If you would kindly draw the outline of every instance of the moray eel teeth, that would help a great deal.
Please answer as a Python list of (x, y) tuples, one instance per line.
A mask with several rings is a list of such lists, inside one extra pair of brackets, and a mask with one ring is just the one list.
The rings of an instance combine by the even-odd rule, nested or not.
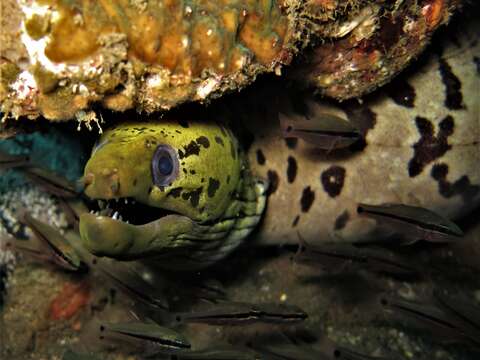
[(212, 122), (183, 123), (162, 120), (160, 124), (143, 123), (123, 124), (105, 132), (93, 150), (84, 172), (84, 193), (94, 202), (90, 212), (80, 216), (80, 234), (87, 249), (96, 255), (128, 260), (152, 257), (171, 268), (197, 268), (206, 266), (220, 259), (237, 247), (259, 222), (266, 203), (265, 183), (251, 175), (247, 162), (232, 132), (223, 126)]
[(143, 225), (168, 215), (175, 214), (173, 211), (145, 205), (137, 201), (133, 198), (125, 197), (127, 198), (105, 199), (106, 200), (101, 199), (97, 200), (97, 204), (98, 208), (90, 210), (90, 213), (100, 216), (110, 217), (114, 220), (126, 222), (128, 224), (139, 225)]

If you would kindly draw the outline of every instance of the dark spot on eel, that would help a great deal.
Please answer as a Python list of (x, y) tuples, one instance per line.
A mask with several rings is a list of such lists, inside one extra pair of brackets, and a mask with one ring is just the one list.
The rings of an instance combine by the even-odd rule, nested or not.
[(454, 132), (454, 122), (452, 117), (449, 115), (443, 119), (439, 125), (438, 135), (434, 137), (434, 131), (432, 123), (428, 120), (419, 116), (415, 119), (418, 130), (421, 136), (419, 140), (414, 146), (414, 157), (409, 161), (408, 168), (409, 176), (414, 177), (420, 174), (425, 166), (436, 159), (444, 155), (451, 147), (448, 143), (448, 137)]
[(182, 194), (182, 198), (185, 200), (190, 200), (191, 205), (195, 208), (196, 207), (198, 206), (199, 202), (200, 195), (203, 189), (203, 187), (200, 187), (190, 192), (185, 192)]
[(295, 158), (291, 156), (289, 156), (287, 160), (288, 163), (287, 168), (287, 179), (289, 183), (293, 183), (296, 177), (297, 173), (297, 163)]
[(279, 177), (276, 171), (274, 170), (269, 170), (267, 173), (269, 184), (267, 192), (268, 195), (275, 193), (278, 187), (279, 183)]
[(373, 129), (376, 123), (376, 115), (371, 109), (366, 106), (361, 104), (356, 99), (344, 101), (345, 107), (345, 111), (348, 118), (359, 131), (364, 139), (369, 130)]
[(207, 192), (209, 197), (213, 197), (218, 189), (220, 185), (220, 182), (217, 180), (213, 178), (209, 178), (209, 182)]
[(480, 191), (480, 185), (472, 185), (468, 176), (464, 175), (457, 180), (453, 183), (449, 182), (447, 179), (449, 169), (447, 164), (440, 163), (434, 165), (431, 171), (431, 175), (438, 183), (439, 192), (442, 196), (446, 198), (450, 198), (456, 195), (461, 195), (464, 202), (469, 203), (477, 196)]
[(203, 136), (201, 136), (196, 139), (197, 143), (201, 145), (205, 148), (209, 148), (210, 144), (210, 143), (207, 137)]
[(453, 72), (449, 64), (443, 58), (439, 58), (439, 68), (442, 80), (444, 84), (445, 88), (445, 98), (444, 103), (446, 107), (452, 110), (457, 110), (465, 108), (463, 101), (463, 96), (461, 90), (461, 82), (458, 78)]
[(224, 146), (224, 143), (221, 137), (217, 136), (215, 136), (214, 140), (215, 138), (215, 140), (219, 145)]
[(179, 157), (180, 159), (185, 158), (192, 155), (199, 155), (200, 151), (200, 147), (198, 143), (193, 140), (188, 144), (189, 145), (184, 146), (184, 151), (183, 153), (180, 149), (179, 152)]
[(308, 212), (308, 211), (312, 205), (314, 200), (315, 200), (315, 191), (311, 191), (313, 190), (308, 186), (302, 190), (302, 196), (300, 199), (300, 205), (303, 213), (304, 212)]
[(261, 149), (258, 149), (256, 153), (257, 163), (260, 165), (264, 165), (266, 161), (266, 159)]
[(340, 230), (344, 228), (349, 220), (350, 216), (349, 212), (346, 210), (340, 215), (339, 215), (335, 221), (334, 226), (334, 230)]
[(321, 177), (321, 182), (325, 191), (329, 196), (333, 198), (337, 196), (341, 193), (344, 183), (346, 171), (343, 167), (334, 165), (322, 172)]
[(169, 192), (168, 196), (173, 196), (171, 197), (177, 198), (179, 197), (183, 189), (182, 187), (178, 187), (173, 189)]
[(315, 197), (315, 192), (311, 190), (310, 185), (303, 190), (300, 202), (302, 212), (308, 212), (314, 201)]

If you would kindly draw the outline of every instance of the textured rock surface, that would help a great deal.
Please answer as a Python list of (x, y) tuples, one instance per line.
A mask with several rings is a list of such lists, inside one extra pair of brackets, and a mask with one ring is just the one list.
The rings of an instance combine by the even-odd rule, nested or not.
[(187, 101), (206, 102), (227, 92), (240, 89), (254, 80), (258, 74), (269, 72), (281, 74), (283, 65), (289, 65), (298, 51), (310, 47), (296, 63), (291, 77), (297, 82), (315, 87), (324, 95), (340, 99), (360, 96), (387, 82), (423, 50), (431, 35), (441, 24), (446, 23), (461, 1), (457, 0), (388, 1), (380, 0), (361, 0), (203, 1), (120, 1), (106, 0), (90, 3), (75, 1), (65, 2), (50, 0), (7, 0), (2, 3), (3, 14), (12, 13), (9, 17), (3, 16), (2, 48), (0, 94), (1, 111), (14, 118), (25, 116), (34, 119), (41, 115), (51, 120), (77, 119), (88, 123), (98, 119), (92, 107), (100, 105), (115, 112), (133, 109), (147, 113), (169, 109)]
[(50, 120), (83, 119), (92, 103), (101, 102), (106, 108), (118, 111), (134, 108), (148, 112), (167, 109), (187, 100), (203, 100), (220, 95), (228, 89), (237, 89), (252, 81), (258, 73), (280, 69), (281, 65), (289, 63), (302, 35), (302, 22), (298, 20), (302, 3), (297, 1), (227, 1), (220, 3), (216, 1), (139, 1), (135, 2), (106, 0), (97, 2), (19, 1), (25, 19), (18, 29), (18, 20), (7, 29), (16, 34), (21, 33), (20, 39), (26, 49), (29, 65), (19, 64), (13, 56), (4, 56), (2, 71), (8, 74), (4, 79), (1, 97), (3, 111), (16, 117), (25, 115), (34, 118), (41, 114)]
[[(321, 23), (316, 26), (316, 32), (324, 41), (305, 56), (307, 60), (294, 71), (294, 77), (299, 78), (316, 88), (323, 95), (341, 100), (358, 97), (368, 93), (389, 81), (424, 50), (435, 30), (443, 24), (447, 23), (457, 7), (462, 3), (457, 0), (408, 0), (406, 1), (389, 1), (361, 2), (356, 9), (349, 11), (341, 16), (335, 15), (339, 20), (332, 23)], [(325, 1), (336, 5), (335, 11), (341, 11), (342, 7), (337, 1)], [(350, 8), (344, 5), (343, 11)]]

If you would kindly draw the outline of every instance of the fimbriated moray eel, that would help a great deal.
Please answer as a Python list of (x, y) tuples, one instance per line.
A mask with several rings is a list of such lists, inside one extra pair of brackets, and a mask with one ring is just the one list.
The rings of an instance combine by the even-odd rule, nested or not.
[[(383, 234), (379, 229), (383, 221), (357, 213), (359, 204), (380, 205), (390, 203), (428, 209), (450, 219), (459, 217), (480, 203), (480, 174), (479, 66), (480, 48), (474, 34), (466, 32), (463, 37), (445, 47), (440, 55), (432, 54), (414, 74), (401, 76), (390, 86), (381, 90), (361, 103), (353, 101), (334, 106), (311, 100), (307, 114), (293, 115), (288, 101), (277, 101), (274, 106), (259, 106), (259, 112), (249, 105), (234, 110), (237, 122), (242, 122), (253, 136), (253, 143), (245, 150), (224, 122), (201, 119), (185, 121), (161, 120), (154, 122), (123, 123), (107, 130), (100, 138), (85, 168), (84, 179), (86, 195), (101, 204), (99, 212), (82, 216), (80, 222), (81, 236), (87, 248), (95, 254), (121, 259), (153, 257), (182, 266), (202, 267), (221, 259), (239, 245), (254, 229), (258, 229), (254, 241), (261, 244), (298, 243), (299, 237), (310, 243), (337, 241), (356, 242)], [(284, 139), (278, 119), (284, 115), (293, 122), (295, 116), (307, 117), (320, 124), (325, 114), (348, 120), (364, 138), (361, 147), (330, 151), (319, 149), (304, 139)]]

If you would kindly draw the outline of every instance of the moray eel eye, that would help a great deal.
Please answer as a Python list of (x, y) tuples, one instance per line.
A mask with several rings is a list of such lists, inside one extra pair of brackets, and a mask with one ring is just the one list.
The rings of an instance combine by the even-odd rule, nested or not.
[(151, 164), (153, 181), (156, 186), (161, 187), (168, 186), (177, 178), (178, 174), (179, 167), (178, 154), (174, 149), (167, 145), (162, 144), (157, 147), (153, 156)]

